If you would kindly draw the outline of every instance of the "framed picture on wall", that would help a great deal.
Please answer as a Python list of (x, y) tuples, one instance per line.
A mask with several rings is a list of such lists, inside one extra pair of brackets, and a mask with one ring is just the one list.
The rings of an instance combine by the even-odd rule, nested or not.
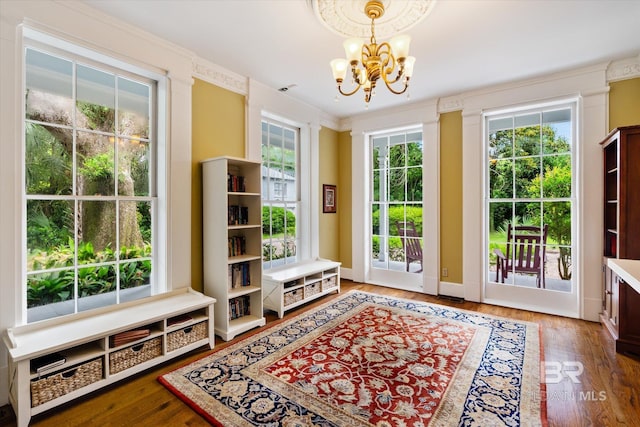
[(337, 200), (336, 187), (335, 185), (323, 184), (323, 213), (336, 213), (337, 204)]

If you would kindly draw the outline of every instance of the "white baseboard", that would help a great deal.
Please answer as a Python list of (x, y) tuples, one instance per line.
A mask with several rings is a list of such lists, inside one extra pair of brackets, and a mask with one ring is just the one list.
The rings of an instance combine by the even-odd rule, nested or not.
[(464, 285), (458, 283), (446, 282), (441, 281), (439, 284), (438, 295), (442, 295), (454, 297), (459, 298), (463, 298), (464, 300), (465, 294), (465, 289)]
[(341, 278), (344, 278), (349, 280), (353, 280), (352, 268), (347, 268), (341, 267), (340, 270), (340, 274)]

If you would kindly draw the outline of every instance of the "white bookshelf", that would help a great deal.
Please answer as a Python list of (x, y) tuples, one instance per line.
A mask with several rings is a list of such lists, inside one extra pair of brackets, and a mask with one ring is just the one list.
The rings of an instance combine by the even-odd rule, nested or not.
[[(204, 293), (217, 299), (217, 307), (215, 315), (215, 333), (227, 342), (243, 332), (266, 324), (263, 314), (262, 291), (262, 216), (261, 193), (261, 163), (230, 157), (220, 157), (202, 161), (203, 189), (203, 247)], [(229, 176), (241, 177), (245, 188), (229, 188)], [(244, 250), (231, 252), (231, 245), (235, 248), (243, 246)], [(235, 215), (231, 215), (230, 207), (238, 207), (237, 211), (233, 208)], [(236, 222), (230, 223), (230, 217), (238, 218)], [(233, 278), (229, 270), (233, 269)]]
[[(213, 350), (214, 344), (213, 321), (215, 300), (189, 288), (178, 290), (118, 305), (11, 328), (5, 331), (3, 338), (9, 352), (9, 398), (17, 417), (17, 426), (27, 427), (32, 416), (39, 414), (173, 358), (205, 345)], [(60, 364), (38, 371), (35, 359), (52, 354), (61, 354)], [(124, 343), (116, 344), (115, 339), (123, 334), (142, 330), (148, 330), (149, 334)]]
[(263, 276), (264, 308), (278, 312), (279, 319), (283, 317), (285, 311), (289, 310), (333, 292), (340, 293), (340, 262), (322, 259), (306, 260), (291, 264), (278, 267), (265, 271)]

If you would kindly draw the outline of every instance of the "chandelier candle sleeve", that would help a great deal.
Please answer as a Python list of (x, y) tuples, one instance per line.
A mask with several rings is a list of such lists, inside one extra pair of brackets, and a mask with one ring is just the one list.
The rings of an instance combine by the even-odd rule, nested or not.
[[(362, 87), (365, 94), (365, 102), (369, 103), (377, 82), (381, 78), (389, 90), (395, 94), (403, 94), (407, 90), (410, 79), (413, 73), (415, 58), (409, 55), (409, 50), (411, 39), (409, 35), (399, 35), (392, 37), (390, 41), (378, 44), (375, 37), (375, 20), (384, 14), (384, 6), (381, 1), (373, 0), (366, 3), (364, 11), (371, 20), (371, 32), (370, 43), (366, 44), (359, 38), (348, 38), (344, 43), (346, 59), (334, 59), (330, 63), (339, 93), (345, 96), (350, 96), (354, 94)], [(342, 87), (349, 66), (351, 70), (352, 78), (355, 88), (351, 91), (344, 91)], [(396, 88), (391, 86), (397, 84)]]

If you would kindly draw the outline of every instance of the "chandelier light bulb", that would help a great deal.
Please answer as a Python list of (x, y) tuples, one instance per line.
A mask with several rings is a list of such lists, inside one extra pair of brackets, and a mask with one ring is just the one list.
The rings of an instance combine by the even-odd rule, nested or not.
[(346, 57), (348, 62), (352, 63), (355, 61), (359, 61), (364, 43), (362, 39), (356, 38), (351, 38), (346, 40), (343, 44), (345, 51)]
[(411, 78), (413, 73), (415, 61), (416, 61), (416, 58), (412, 56), (408, 56), (405, 60), (404, 67), (404, 74), (407, 79)]
[(410, 35), (397, 35), (392, 38), (389, 42), (394, 56), (399, 60), (407, 57), (408, 56), (411, 39)]
[(348, 66), (348, 62), (345, 59), (340, 58), (336, 59), (333, 59), (330, 63), (331, 68), (333, 73), (334, 80), (339, 81), (343, 81), (346, 75)]

